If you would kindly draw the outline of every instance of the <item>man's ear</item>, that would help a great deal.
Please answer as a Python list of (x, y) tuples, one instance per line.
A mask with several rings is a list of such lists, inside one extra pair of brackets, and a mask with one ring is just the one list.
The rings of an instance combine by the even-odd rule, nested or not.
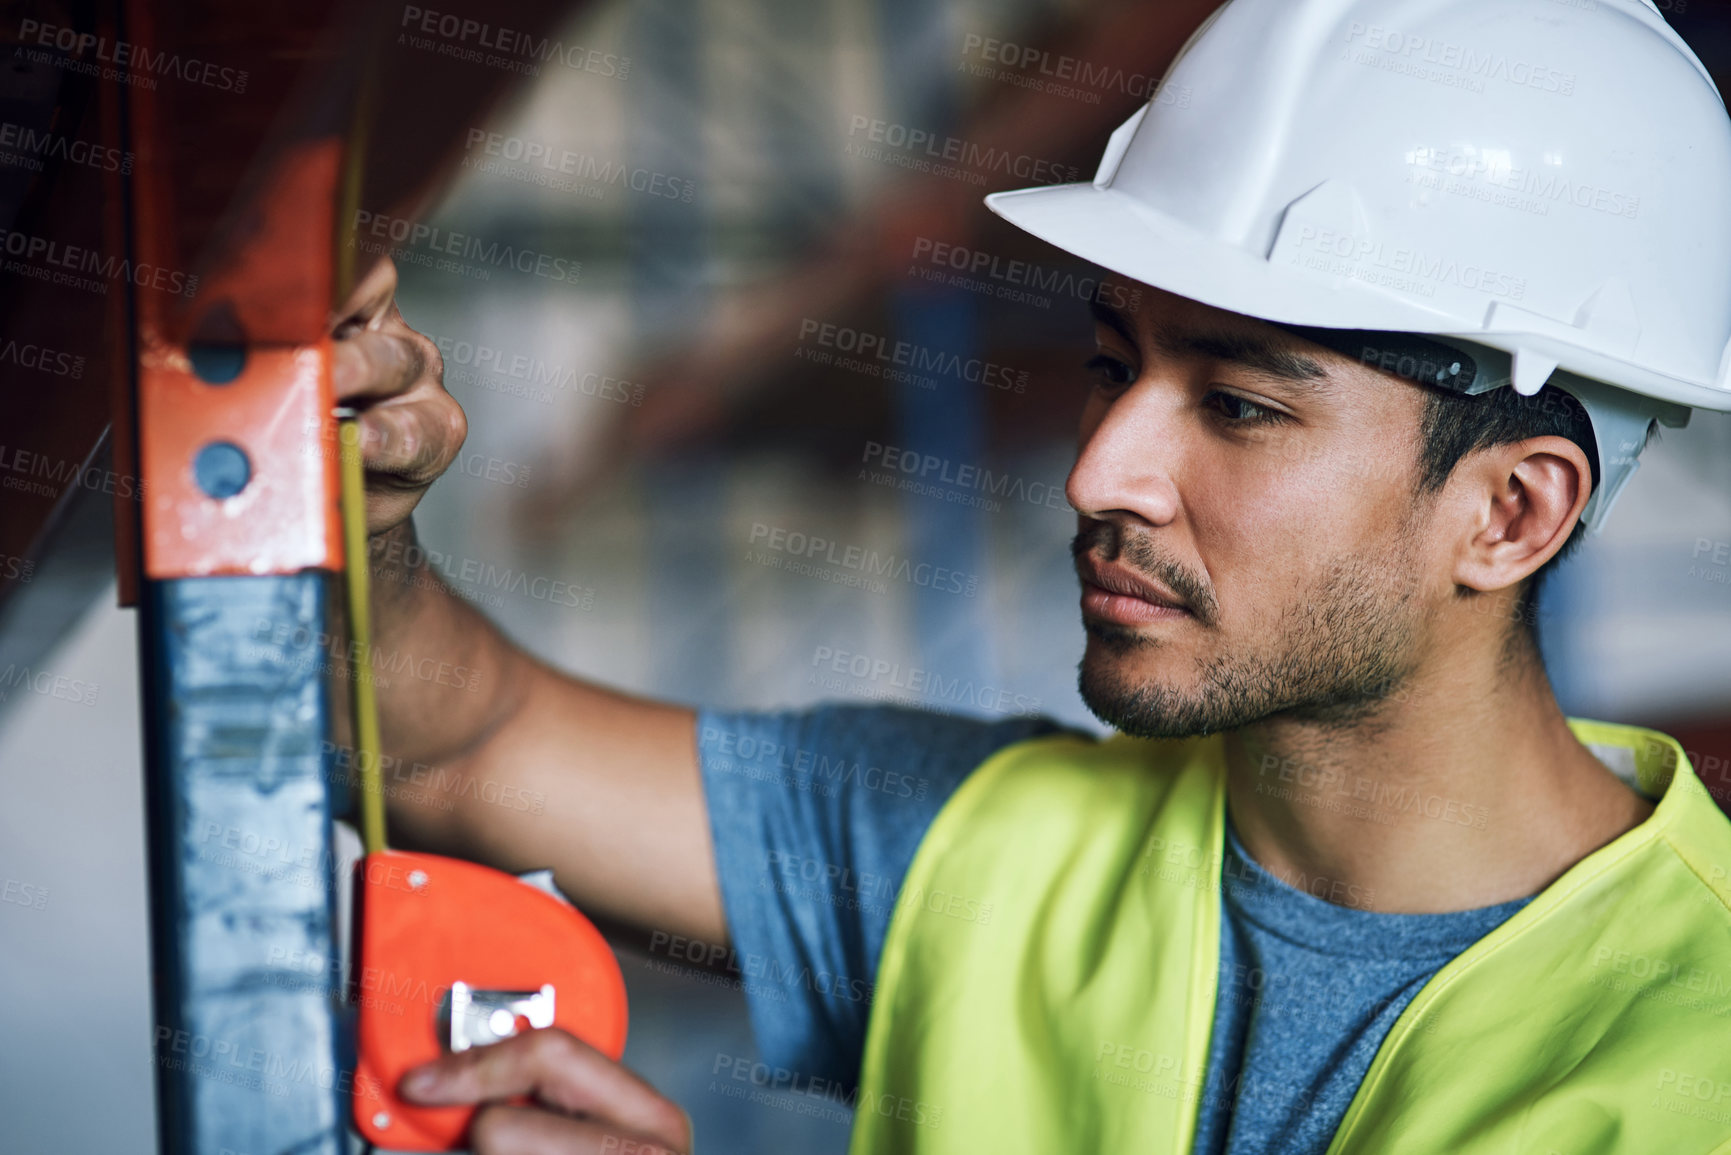
[(1449, 484), (1470, 519), (1453, 574), (1456, 583), (1485, 593), (1513, 586), (1537, 571), (1565, 545), (1591, 495), (1591, 465), (1580, 447), (1565, 437), (1547, 435), (1475, 452), (1462, 460)]

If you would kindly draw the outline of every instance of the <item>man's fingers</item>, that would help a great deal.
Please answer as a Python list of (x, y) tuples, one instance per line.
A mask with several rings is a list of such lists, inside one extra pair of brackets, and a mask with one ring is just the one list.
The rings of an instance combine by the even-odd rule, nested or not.
[(397, 280), (394, 264), (388, 258), (375, 261), (328, 322), (332, 338), (332, 384), (336, 400), (358, 411), (362, 456), (366, 474), (368, 533), (385, 533), (408, 517), (424, 491), (455, 459), (466, 437), (467, 422), (460, 405), (442, 387), (443, 361), (436, 344), (409, 327), (395, 303)]
[(414, 341), (388, 331), (356, 329), (333, 343), (332, 377), (335, 395), (340, 401), (364, 398), (376, 400), (401, 394), (413, 386), (425, 374), (427, 363), (422, 351)]
[(460, 405), (439, 385), (416, 338), (387, 331), (358, 331), (334, 344), (333, 378), (337, 399), (351, 403), (366, 399), (359, 407), (364, 461), (369, 473), (385, 476), (409, 487), (424, 487), (442, 473), (460, 449), (468, 428)]
[(388, 311), (397, 287), (397, 275), (393, 261), (387, 256), (374, 262), (362, 278), (352, 289), (347, 300), (332, 314), (330, 328), (335, 335), (354, 328), (375, 328)]
[(373, 485), (386, 478), (409, 488), (423, 488), (444, 472), (458, 454), (466, 434), (466, 418), (457, 402), (441, 390), (430, 390), (425, 394), (373, 406), (360, 412), (363, 461)]
[[(533, 1030), (503, 1042), (442, 1057), (406, 1076), (400, 1090), (408, 1099), (425, 1103), (476, 1103), (524, 1094), (566, 1113), (586, 1115), (599, 1122), (612, 1124), (682, 1151), (688, 1142), (688, 1122), (682, 1111), (641, 1078), (562, 1029)], [(433, 1080), (424, 1086), (417, 1077), (430, 1072)]]
[(533, 1108), (499, 1105), (483, 1108), (476, 1116), (468, 1135), (472, 1155), (646, 1155), (685, 1155), (689, 1146), (668, 1147), (656, 1139), (639, 1135), (590, 1119), (576, 1119)]

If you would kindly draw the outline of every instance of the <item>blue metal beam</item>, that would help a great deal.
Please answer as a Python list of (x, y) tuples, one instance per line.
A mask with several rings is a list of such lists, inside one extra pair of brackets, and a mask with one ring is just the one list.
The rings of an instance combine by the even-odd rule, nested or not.
[(197, 578), (147, 583), (141, 605), (140, 634), (146, 738), (146, 787), (156, 1028), (154, 1046), (161, 1152), (175, 1155), (341, 1155), (348, 1064), (341, 1062), (342, 1001), (334, 967), (334, 862), (330, 802), (328, 658), (327, 575), (310, 572), (294, 576)]

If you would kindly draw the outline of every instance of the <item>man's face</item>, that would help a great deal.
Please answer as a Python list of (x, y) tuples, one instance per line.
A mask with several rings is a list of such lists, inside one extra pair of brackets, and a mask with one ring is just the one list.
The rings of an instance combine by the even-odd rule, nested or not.
[[(1402, 687), (1422, 647), (1422, 574), (1426, 502), (1414, 498), (1423, 391), (1250, 318), (1145, 287), (1135, 314), (1097, 307), (1096, 346), (1078, 456), (1066, 493), (1081, 514), (1073, 550), (1082, 585), (1082, 612), (1088, 640), (1079, 678), (1083, 698), (1099, 718), (1127, 733), (1147, 737), (1177, 737), (1231, 730), (1275, 715), (1335, 722), (1363, 719)], [(1125, 291), (1103, 299), (1137, 299)]]

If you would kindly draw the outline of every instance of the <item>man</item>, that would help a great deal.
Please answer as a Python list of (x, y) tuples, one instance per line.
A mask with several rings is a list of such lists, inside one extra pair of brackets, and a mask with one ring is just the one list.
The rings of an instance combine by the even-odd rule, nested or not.
[[(1711, 81), (1646, 0), (1563, 6), (1550, 0), (1232, 0), (1187, 44), (1156, 97), (1114, 135), (1094, 183), (989, 197), (1002, 215), (1144, 289), (1135, 314), (1100, 308), (1070, 500), (1078, 511), (1085, 701), (1121, 733), (1101, 742), (1028, 719), (986, 725), (901, 710), (835, 706), (795, 714), (703, 714), (586, 685), (527, 657), (463, 602), (416, 575), (409, 510), (461, 444), (462, 414), (440, 388), (438, 354), (395, 313), (391, 270), (376, 272), (339, 325), (338, 392), (369, 407), (381, 645), (443, 656), (483, 673), (480, 693), (396, 683), (383, 700), (388, 753), (544, 793), (535, 817), (468, 798), (392, 805), (398, 841), (515, 870), (550, 865), (579, 906), (602, 919), (825, 970), (825, 991), (747, 989), (768, 1060), (858, 1090), (854, 1151), (970, 1151), (1731, 1153), (1731, 831), (1670, 737), (1561, 715), (1538, 657), (1530, 611), (1539, 578), (1608, 511), (1657, 423), (1681, 424), (1690, 404), (1728, 410), (1731, 133)], [(689, 1149), (689, 1125), (674, 1105), (570, 1037), (546, 1030), (439, 1061), (404, 1092), (433, 1102), (483, 1102), (534, 1092), (539, 1107), (489, 1106), (476, 1118), (478, 1152)], [(859, 787), (827, 799), (789, 779), (784, 753), (834, 755), (918, 781), (915, 799)], [(781, 886), (808, 861), (887, 881), (883, 902), (838, 903)]]

